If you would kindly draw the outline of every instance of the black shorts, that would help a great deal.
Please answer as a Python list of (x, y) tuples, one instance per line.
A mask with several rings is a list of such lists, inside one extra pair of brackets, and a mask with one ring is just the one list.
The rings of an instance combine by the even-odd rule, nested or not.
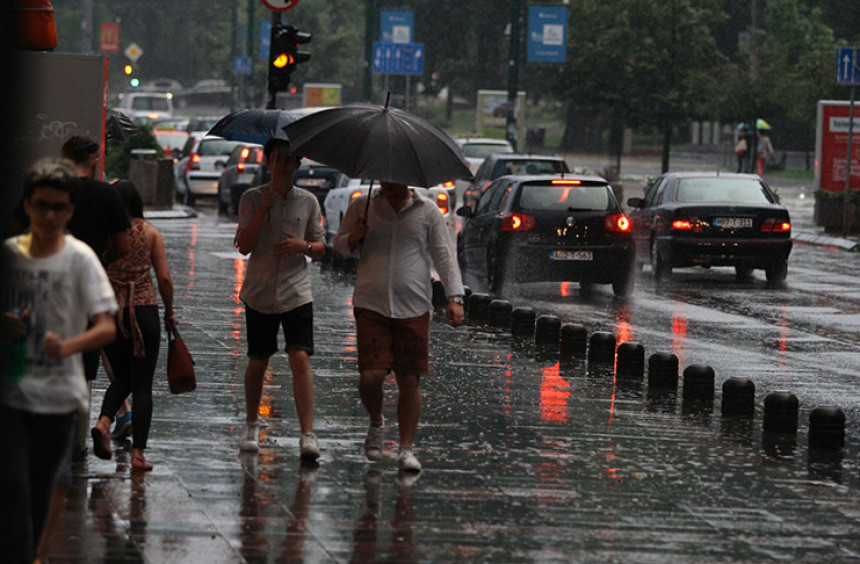
[(245, 304), (246, 320), (246, 333), (249, 357), (260, 358), (267, 358), (277, 352), (277, 339), (279, 327), (283, 328), (285, 340), (285, 351), (296, 350), (303, 350), (312, 356), (314, 347), (313, 336), (313, 303), (307, 303), (295, 309), (279, 314), (270, 314), (258, 312)]

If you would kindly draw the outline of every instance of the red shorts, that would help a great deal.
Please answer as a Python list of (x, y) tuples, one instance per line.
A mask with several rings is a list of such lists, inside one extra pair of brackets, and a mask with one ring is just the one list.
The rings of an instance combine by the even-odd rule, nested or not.
[(397, 374), (423, 375), (428, 373), (430, 312), (418, 317), (402, 319), (389, 318), (368, 309), (354, 308), (357, 332), (358, 360), (360, 371), (371, 369), (393, 370)]

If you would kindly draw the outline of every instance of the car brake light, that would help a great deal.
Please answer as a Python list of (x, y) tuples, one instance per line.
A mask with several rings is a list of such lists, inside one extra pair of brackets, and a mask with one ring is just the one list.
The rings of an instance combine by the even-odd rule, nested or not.
[(581, 180), (565, 179), (555, 179), (551, 181), (551, 185), (563, 185), (567, 186), (576, 185), (581, 185)]
[(188, 164), (188, 170), (200, 170), (200, 157), (198, 153), (193, 153), (189, 159)]
[(685, 219), (677, 219), (672, 222), (672, 229), (677, 230), (692, 230), (692, 225), (690, 221)]
[(525, 231), (534, 229), (536, 223), (534, 217), (517, 212), (513, 212), (504, 217), (502, 225), (502, 231)]
[(455, 182), (453, 181), (446, 181), (448, 182), (444, 182), (442, 186), (447, 189), (453, 188), (455, 186)]
[(350, 200), (354, 199), (363, 195), (361, 190), (355, 190), (357, 191), (353, 191), (350, 195)]
[(610, 231), (627, 232), (631, 231), (631, 223), (628, 217), (623, 214), (615, 214), (606, 218), (605, 223), (606, 228)]
[(443, 215), (447, 215), (449, 208), (449, 197), (447, 193), (441, 192), (437, 194), (437, 205), (440, 211)]
[(240, 159), (246, 160), (248, 157), (250, 153), (250, 148), (246, 147), (241, 151)]
[(768, 218), (762, 223), (761, 230), (763, 232), (779, 232), (783, 233), (791, 231), (791, 226), (790, 222), (781, 219), (775, 218)]
[(241, 163), (237, 163), (237, 168), (240, 173), (244, 172), (246, 165), (244, 162), (239, 162)]

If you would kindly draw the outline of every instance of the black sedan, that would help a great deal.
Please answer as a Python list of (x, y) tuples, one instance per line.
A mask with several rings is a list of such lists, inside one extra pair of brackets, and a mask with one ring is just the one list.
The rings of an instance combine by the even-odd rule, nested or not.
[(764, 269), (768, 282), (781, 283), (786, 279), (788, 257), (792, 247), (789, 212), (778, 203), (778, 198), (760, 177), (749, 174), (673, 172), (660, 177), (647, 187), (644, 198), (629, 198), (627, 204), (633, 208), (630, 214), (636, 246), (638, 264), (650, 263), (654, 278), (658, 281), (669, 276), (673, 268), (696, 266), (734, 266), (738, 279), (750, 278), (753, 269)]
[(469, 218), (463, 227), (459, 260), (465, 271), (486, 278), (491, 291), (498, 294), (506, 282), (570, 281), (585, 284), (612, 284), (615, 295), (622, 296), (632, 293), (634, 283), (634, 252), (630, 222), (621, 209), (608, 182), (601, 177), (573, 175), (537, 175), (533, 176), (504, 176), (494, 181), (487, 189), (474, 210), (466, 205), (457, 210), (458, 215)]

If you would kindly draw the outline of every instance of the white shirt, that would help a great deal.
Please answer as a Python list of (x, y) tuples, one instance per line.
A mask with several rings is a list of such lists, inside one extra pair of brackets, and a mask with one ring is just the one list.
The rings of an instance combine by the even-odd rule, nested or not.
[[(301, 254), (278, 258), (272, 254), (273, 246), (285, 238), (285, 232), (310, 242), (325, 241), (319, 204), (316, 197), (309, 191), (293, 186), (282, 200), (276, 196), (276, 204), (268, 213), (268, 219), (260, 229), (256, 245), (249, 258), (240, 297), (249, 307), (261, 313), (278, 314), (290, 311), (312, 301), (311, 285), (306, 256)], [(250, 223), (260, 207), (263, 192), (268, 188), (264, 185), (246, 191), (240, 200), (238, 224), (238, 232), (243, 231)]]
[(22, 253), (18, 245), (19, 236), (6, 241), (4, 251), (9, 262), (5, 264), (3, 312), (16, 308), (30, 311), (26, 341), (26, 367), (24, 377), (18, 381), (5, 378), (0, 383), (0, 403), (26, 412), (48, 414), (61, 414), (87, 407), (89, 398), (81, 354), (75, 354), (60, 360), (47, 358), (43, 345), (46, 332), (51, 330), (65, 340), (85, 332), (90, 317), (99, 313), (116, 313), (117, 305), (111, 284), (98, 258), (88, 245), (70, 235), (66, 235), (65, 243), (61, 251), (50, 257), (32, 258)]
[(343, 256), (359, 257), (353, 300), (354, 307), (369, 309), (387, 317), (400, 319), (417, 317), (433, 310), (431, 266), (436, 269), (448, 296), (463, 295), (464, 290), (452, 240), (445, 221), (434, 202), (414, 191), (412, 197), (401, 211), (396, 213), (378, 189), (372, 198), (368, 218), (368, 235), (352, 252), (347, 240), (359, 217), (363, 216), (368, 196), (358, 197), (350, 203), (333, 243), (334, 250)]

